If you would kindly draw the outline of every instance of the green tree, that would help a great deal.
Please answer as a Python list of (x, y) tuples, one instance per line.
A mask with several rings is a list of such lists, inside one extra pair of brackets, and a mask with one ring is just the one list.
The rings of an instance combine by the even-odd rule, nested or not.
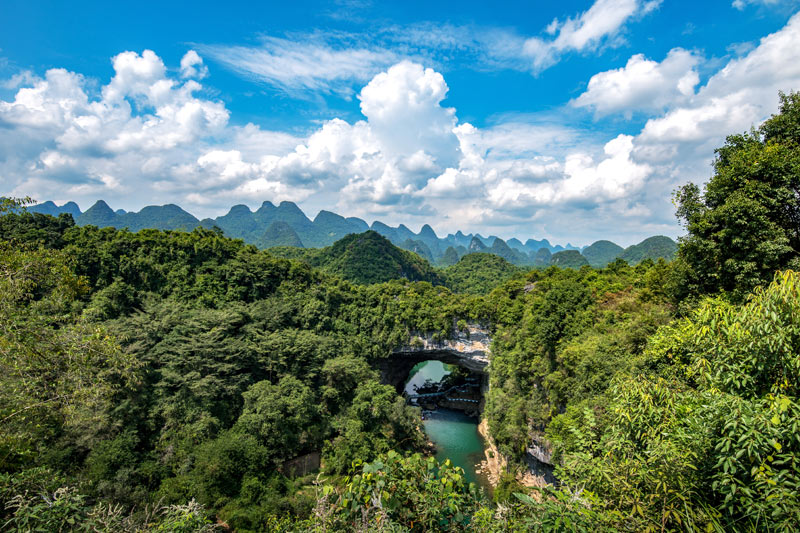
[(357, 462), (349, 482), (338, 499), (333, 502), (333, 524), (336, 529), (382, 531), (401, 530), (417, 532), (440, 531), (465, 531), (480, 501), (475, 486), (466, 483), (463, 470), (452, 465), (449, 460), (442, 463), (431, 457), (425, 458), (417, 454), (405, 457), (393, 451), (389, 451), (373, 462), (364, 464)]
[(800, 456), (800, 357), (800, 274), (791, 271), (776, 274), (773, 284), (757, 290), (746, 304), (737, 306), (718, 300), (705, 301), (691, 316), (661, 331), (652, 341), (653, 356), (670, 359), (684, 374), (687, 380), (710, 396), (708, 405), (717, 406), (707, 425), (714, 428), (714, 448), (707, 453), (710, 463), (705, 479), (713, 480), (711, 488), (719, 506), (734, 520), (743, 519), (752, 524), (769, 524), (777, 530), (800, 519), (800, 503), (796, 489), (800, 481), (798, 463)]
[(453, 292), (472, 294), (486, 294), (509, 279), (523, 270), (513, 265), (501, 257), (488, 253), (471, 253), (466, 255), (453, 265), (444, 270), (447, 285)]
[(372, 380), (360, 385), (348, 409), (334, 422), (338, 435), (325, 446), (327, 470), (334, 473), (346, 473), (354, 460), (368, 461), (392, 449), (414, 450), (422, 448), (424, 441), (422, 433), (418, 430), (419, 418), (419, 411), (405, 404), (405, 400), (397, 395), (393, 387)]
[(320, 415), (316, 399), (310, 388), (293, 376), (289, 375), (282, 378), (276, 385), (262, 380), (251, 387), (243, 394), (244, 408), (235, 426), (236, 431), (255, 436), (275, 460), (287, 459), (304, 451), (318, 439)]
[(716, 150), (715, 171), (702, 193), (698, 186), (690, 183), (680, 188), (675, 197), (680, 217), (689, 234), (681, 239), (679, 257), (685, 265), (682, 296), (727, 291), (740, 299), (756, 286), (768, 283), (777, 269), (800, 267), (800, 138), (800, 93), (780, 94), (780, 112), (769, 119), (757, 130), (728, 137), (724, 146)]
[(76, 302), (88, 289), (84, 280), (71, 273), (63, 253), (0, 241), (0, 330), (0, 469), (29, 460), (40, 442), (53, 436), (64, 428), (82, 428), (87, 438), (95, 441), (107, 425), (106, 411), (113, 393), (134, 381), (138, 364), (134, 357), (121, 352), (115, 339), (104, 329), (83, 319), (77, 311)]
[(625, 516), (631, 530), (695, 529), (710, 528), (751, 531), (790, 531), (800, 519), (800, 508), (796, 488), (800, 482), (800, 406), (798, 402), (800, 335), (800, 275), (790, 271), (778, 274), (768, 287), (757, 290), (746, 304), (735, 305), (720, 299), (708, 299), (689, 317), (665, 326), (652, 338), (642, 360), (668, 377), (639, 374), (627, 376), (618, 375), (611, 389), (604, 394), (571, 405), (548, 425), (547, 436), (555, 445), (558, 459), (557, 476), (566, 487), (583, 487), (599, 496), (602, 507)]

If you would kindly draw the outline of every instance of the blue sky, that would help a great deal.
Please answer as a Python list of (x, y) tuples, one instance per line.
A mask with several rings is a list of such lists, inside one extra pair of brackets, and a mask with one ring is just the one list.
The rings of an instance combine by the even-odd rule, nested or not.
[(237, 202), (256, 207), (263, 201), (295, 200), (312, 218), (321, 209), (417, 228), (427, 221), (441, 234), (457, 230), (585, 244), (604, 237), (627, 245), (653, 234), (680, 235), (669, 193), (683, 183), (708, 179), (714, 150), (728, 134), (745, 130), (777, 111), (777, 91), (800, 90), (800, 1), (744, 0), (709, 2), (614, 0), (543, 2), (376, 2), (352, 0), (332, 3), (281, 3), (195, 2), (191, 6), (140, 1), (133, 6), (103, 3), (7, 2), (0, 3), (0, 194), (78, 202), (84, 210), (101, 197), (114, 207), (135, 210), (150, 204), (177, 203), (198, 216), (216, 216)]

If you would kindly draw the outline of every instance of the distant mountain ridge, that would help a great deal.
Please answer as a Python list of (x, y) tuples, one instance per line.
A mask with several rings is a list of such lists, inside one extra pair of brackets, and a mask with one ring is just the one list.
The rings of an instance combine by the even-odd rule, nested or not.
[[(371, 230), (386, 238), (395, 246), (415, 253), (432, 263), (442, 266), (452, 265), (469, 253), (484, 252), (498, 256), (517, 266), (547, 266), (551, 264), (566, 264), (575, 268), (584, 263), (575, 254), (563, 254), (556, 257), (560, 252), (573, 251), (582, 255), (591, 266), (602, 267), (619, 257), (634, 264), (648, 258), (673, 258), (678, 245), (667, 236), (654, 236), (625, 249), (609, 241), (598, 241), (582, 250), (568, 243), (564, 246), (551, 244), (548, 240), (527, 239), (524, 243), (515, 238), (505, 241), (495, 236), (484, 237), (479, 234), (465, 234), (460, 231), (440, 238), (427, 223), (416, 234), (402, 223), (395, 228), (376, 220), (371, 226), (358, 217), (347, 217), (325, 210), (320, 211), (312, 222), (294, 202), (283, 201), (277, 206), (266, 200), (255, 212), (245, 205), (235, 205), (224, 215), (200, 220), (177, 205), (147, 206), (137, 212), (114, 211), (106, 202), (99, 200), (85, 212), (81, 212), (77, 204), (70, 202), (58, 207), (52, 200), (28, 207), (28, 211), (57, 216), (61, 213), (71, 213), (77, 225), (95, 225), (101, 227), (127, 228), (132, 231), (148, 228), (167, 230), (191, 230), (199, 226), (207, 228), (219, 227), (227, 236), (241, 239), (262, 248), (277, 246), (292, 246), (308, 248), (321, 248), (330, 246), (349, 234), (359, 234)], [(564, 255), (572, 259), (565, 262)]]
[(61, 206), (57, 206), (53, 201), (47, 201), (43, 203), (27, 207), (28, 211), (55, 216), (57, 216), (62, 213), (67, 213), (72, 215), (75, 220), (81, 213), (79, 206), (74, 202), (70, 201)]

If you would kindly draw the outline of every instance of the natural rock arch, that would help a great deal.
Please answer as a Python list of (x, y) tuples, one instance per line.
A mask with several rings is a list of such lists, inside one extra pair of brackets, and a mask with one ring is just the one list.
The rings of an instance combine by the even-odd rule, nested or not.
[(406, 380), (412, 368), (420, 362), (431, 360), (437, 360), (447, 364), (460, 366), (484, 377), (483, 381), (488, 383), (488, 368), (490, 360), (490, 347), (491, 341), (488, 328), (478, 325), (468, 325), (466, 330), (455, 330), (452, 339), (438, 340), (434, 339), (432, 335), (413, 335), (408, 344), (396, 348), (385, 358), (380, 361), (378, 365), (383, 382), (391, 385), (401, 391)]

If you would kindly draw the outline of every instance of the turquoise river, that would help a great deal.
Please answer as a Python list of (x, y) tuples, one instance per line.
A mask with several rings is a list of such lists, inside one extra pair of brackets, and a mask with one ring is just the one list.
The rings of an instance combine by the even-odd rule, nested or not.
[[(491, 488), (485, 475), (476, 473), (476, 468), (484, 457), (484, 442), (477, 429), (478, 420), (459, 411), (443, 409), (425, 412), (424, 428), (429, 438), (435, 445), (437, 450), (436, 457), (440, 462), (448, 458), (456, 465), (464, 469), (467, 480), (475, 483), (489, 492)], [(427, 380), (436, 383), (450, 373), (448, 366), (438, 361), (426, 361), (414, 366), (404, 387), (407, 394), (415, 394), (414, 386), (420, 386)]]

